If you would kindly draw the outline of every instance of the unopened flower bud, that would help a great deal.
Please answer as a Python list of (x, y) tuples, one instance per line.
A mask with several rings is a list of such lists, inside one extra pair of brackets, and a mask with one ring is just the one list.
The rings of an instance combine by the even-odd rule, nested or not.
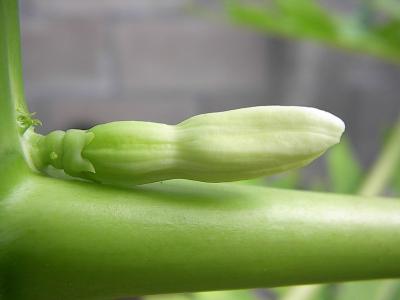
[[(168, 125), (150, 122), (122, 121), (98, 125), (86, 131), (74, 130), (67, 131), (62, 139), (57, 139), (57, 146), (46, 141), (51, 135), (43, 138), (39, 145), (52, 145), (52, 151), (42, 149), (38, 166), (50, 164), (57, 168), (63, 168), (67, 174), (108, 184), (123, 185), (142, 184), (178, 178), (210, 182), (222, 182), (248, 179), (277, 173), (306, 165), (321, 155), (330, 147), (338, 143), (344, 130), (344, 124), (340, 119), (329, 113), (314, 108), (282, 106), (265, 106), (239, 109), (223, 112), (205, 114), (192, 117), (176, 125)], [(46, 159), (43, 163), (43, 152)]]

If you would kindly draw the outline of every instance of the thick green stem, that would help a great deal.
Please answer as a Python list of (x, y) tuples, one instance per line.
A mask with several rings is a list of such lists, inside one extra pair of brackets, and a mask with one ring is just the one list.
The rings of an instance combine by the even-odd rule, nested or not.
[(400, 202), (378, 199), (368, 200), (352, 196), (278, 190), (228, 184), (207, 184), (181, 181), (152, 184), (144, 187), (124, 190), (94, 184), (63, 181), (33, 175), (10, 195), (4, 203), (0, 229), (10, 242), (5, 248), (9, 254), (4, 261), (3, 275), (5, 299), (111, 299), (128, 295), (272, 286), (392, 277), (399, 277), (400, 243)]

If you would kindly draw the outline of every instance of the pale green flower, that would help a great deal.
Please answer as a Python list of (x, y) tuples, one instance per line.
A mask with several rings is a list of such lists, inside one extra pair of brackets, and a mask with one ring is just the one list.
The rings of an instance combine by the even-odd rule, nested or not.
[(123, 121), (109, 123), (96, 126), (86, 131), (80, 130), (57, 131), (44, 137), (31, 132), (27, 140), (30, 144), (32, 163), (36, 169), (41, 170), (50, 165), (56, 168), (63, 168), (67, 174), (108, 184), (124, 185), (141, 184), (177, 178), (211, 182), (235, 181), (269, 175), (304, 166), (323, 154), (328, 148), (338, 143), (345, 127), (343, 121), (331, 114), (314, 108), (283, 106), (266, 106), (239, 109), (223, 112), (205, 114), (192, 117), (176, 125), (169, 125), (149, 122)]

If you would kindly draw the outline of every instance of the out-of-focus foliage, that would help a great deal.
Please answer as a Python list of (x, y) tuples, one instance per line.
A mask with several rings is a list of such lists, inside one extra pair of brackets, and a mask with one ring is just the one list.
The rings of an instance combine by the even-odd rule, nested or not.
[[(395, 196), (399, 196), (400, 194), (400, 162), (399, 160), (396, 170), (397, 170), (393, 176), (392, 181), (391, 187), (393, 191)], [(397, 132), (393, 129), (387, 135), (385, 139), (386, 142), (391, 138), (393, 137), (391, 136)], [(400, 140), (400, 136), (396, 139)], [(398, 121), (399, 123), (400, 125), (400, 121)], [(399, 298), (397, 299), (400, 299), (400, 295)], [(398, 126), (400, 126), (399, 124)]]
[(300, 187), (300, 171), (298, 170), (293, 170), (283, 174), (269, 178), (267, 178), (264, 185), (275, 188), (290, 189), (299, 189)]
[(224, 5), (231, 20), (238, 24), (252, 27), (272, 34), (295, 38), (314, 40), (353, 51), (371, 54), (389, 60), (400, 62), (400, 2), (393, 0), (368, 0), (360, 1), (359, 7), (342, 13), (327, 8), (320, 2), (316, 0), (260, 0), (256, 1), (242, 0), (227, 0)]
[(149, 300), (257, 300), (264, 299), (257, 295), (255, 291), (243, 290), (235, 290), (233, 291), (220, 291), (204, 292), (188, 294), (180, 294), (162, 295), (148, 296), (144, 299)]
[(376, 281), (354, 282), (345, 283), (338, 285), (337, 294), (336, 299), (341, 300), (351, 300), (355, 299), (372, 300), (398, 300), (400, 295), (400, 284), (398, 280), (380, 280)]
[(396, 173), (393, 181), (393, 188), (396, 194), (399, 195), (400, 195), (400, 166), (399, 164), (398, 169), (399, 171)]
[(255, 293), (256, 292), (245, 290), (239, 290), (237, 291), (224, 291), (206, 292), (193, 294), (193, 300), (217, 300), (215, 299), (222, 300), (257, 300), (259, 299)]
[(278, 299), (281, 300), (336, 300), (335, 296), (336, 294), (336, 290), (334, 285), (301, 285), (303, 286), (298, 286), (294, 288), (290, 288)]
[(330, 181), (330, 191), (338, 193), (346, 193), (350, 194), (356, 192), (361, 182), (362, 176), (362, 170), (360, 164), (354, 154), (349, 141), (346, 137), (343, 137), (340, 143), (334, 147), (328, 152), (326, 157), (327, 165), (327, 171), (329, 175)]
[(168, 294), (164, 295), (158, 295), (148, 296), (144, 298), (147, 300), (185, 300), (192, 299), (186, 294)]
[(249, 185), (262, 186), (267, 186), (272, 188), (291, 189), (300, 189), (300, 171), (297, 169), (294, 170), (291, 170), (284, 173), (264, 178), (265, 177), (245, 180), (238, 182), (234, 182), (231, 184), (237, 184), (237, 183)]

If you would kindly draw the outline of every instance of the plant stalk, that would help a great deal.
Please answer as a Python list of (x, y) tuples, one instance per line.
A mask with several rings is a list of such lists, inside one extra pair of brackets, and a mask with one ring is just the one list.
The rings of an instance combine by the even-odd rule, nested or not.
[[(22, 112), (26, 112), (26, 106), (23, 94), (23, 85), (21, 68), (19, 23), (18, 12), (18, 1), (12, 0), (0, 0), (0, 115), (0, 171), (4, 174), (10, 174), (11, 171), (10, 166), (14, 164), (20, 166), (20, 174), (23, 173), (25, 162), (22, 153), (17, 123), (17, 116), (16, 109)], [(6, 189), (2, 186), (3, 191), (0, 189), (0, 195)], [(2, 181), (8, 181), (3, 176)]]
[(1, 153), (13, 151), (18, 142), (17, 138), (18, 136), (16, 128), (15, 114), (14, 99), (12, 98), (10, 77), (9, 76), (9, 45), (8, 41), (7, 6), (4, 0), (0, 2), (0, 28), (1, 32), (0, 37), (0, 105), (1, 109), (0, 126), (0, 156)]
[(19, 5), (19, 0), (0, 0), (4, 14), (2, 17), (1, 28), (2, 39), (6, 39), (8, 62), (8, 73), (11, 97), (13, 99), (16, 109), (22, 113), (28, 114), (29, 113), (24, 94), (24, 85), (22, 70), (22, 55), (20, 37)]
[(400, 243), (400, 202), (330, 194), (279, 190), (229, 184), (208, 184), (184, 181), (158, 183), (127, 190), (81, 182), (72, 182), (32, 175), (26, 180), (4, 201), (0, 228), (10, 241), (5, 247), (9, 255), (4, 259), (3, 282), (5, 299), (112, 299), (130, 295), (247, 288), (399, 277)]

